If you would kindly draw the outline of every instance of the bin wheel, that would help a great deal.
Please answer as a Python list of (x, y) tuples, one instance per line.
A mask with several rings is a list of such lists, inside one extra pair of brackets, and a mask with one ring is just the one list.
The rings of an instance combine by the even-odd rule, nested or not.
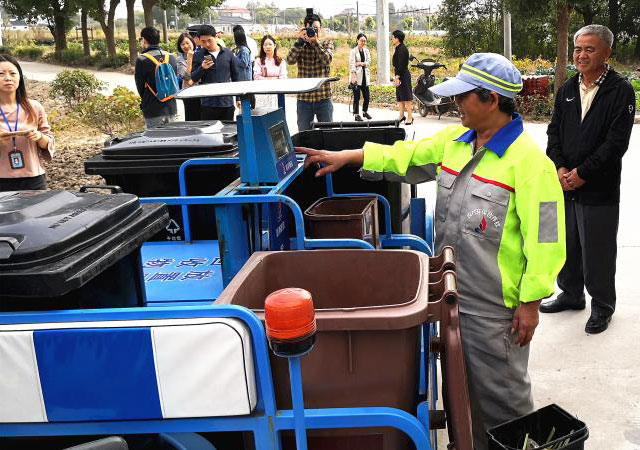
[(423, 105), (422, 104), (419, 108), (419, 112), (422, 117), (426, 117), (428, 113), (427, 106)]

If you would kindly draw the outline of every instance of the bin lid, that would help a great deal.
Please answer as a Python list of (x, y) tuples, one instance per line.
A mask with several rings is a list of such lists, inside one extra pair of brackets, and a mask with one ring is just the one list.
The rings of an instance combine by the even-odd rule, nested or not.
[(141, 210), (137, 196), (130, 194), (103, 194), (90, 192), (84, 193), (61, 191), (12, 191), (0, 193), (0, 271), (28, 268), (59, 260), (86, 247), (104, 238), (105, 234), (118, 233), (123, 224), (140, 214)]
[(178, 99), (208, 97), (221, 96), (233, 96), (253, 94), (288, 94), (301, 93), (313, 91), (319, 88), (324, 84), (329, 82), (338, 81), (340, 77), (334, 77), (330, 78), (297, 78), (266, 80), (258, 80), (218, 83), (214, 83), (195, 85), (180, 91), (176, 96)]
[(158, 159), (212, 156), (230, 151), (237, 147), (237, 132), (235, 123), (216, 121), (196, 121), (192, 122), (175, 122), (150, 129), (132, 133), (122, 137), (116, 137), (105, 142), (102, 154), (106, 159), (140, 159), (145, 158)]

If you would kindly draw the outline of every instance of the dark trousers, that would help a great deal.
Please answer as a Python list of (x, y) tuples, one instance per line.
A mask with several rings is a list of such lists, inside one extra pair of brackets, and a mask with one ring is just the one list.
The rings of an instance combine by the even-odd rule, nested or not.
[(200, 114), (201, 114), (201, 120), (210, 120), (233, 121), (234, 117), (235, 106), (225, 107), (208, 107), (202, 106)]
[(196, 121), (200, 120), (201, 110), (201, 102), (200, 98), (191, 98), (187, 99), (183, 99), (184, 106), (185, 112), (185, 121)]
[(358, 89), (354, 90), (354, 94), (353, 113), (358, 115), (359, 111), (360, 92), (362, 92), (363, 100), (363, 104), (362, 111), (367, 113), (370, 97), (370, 93), (369, 86), (360, 86), (359, 84)]
[(573, 301), (580, 302), (585, 286), (592, 299), (592, 309), (605, 314), (613, 314), (616, 302), (615, 280), (617, 249), (617, 236), (619, 217), (619, 204), (595, 205), (585, 205), (569, 199), (565, 204), (565, 212), (567, 255), (565, 264), (558, 276), (558, 284), (561, 289)]
[(0, 178), (0, 192), (9, 191), (36, 190), (46, 190), (47, 188), (46, 180), (44, 175), (41, 175), (33, 177), (9, 178)]

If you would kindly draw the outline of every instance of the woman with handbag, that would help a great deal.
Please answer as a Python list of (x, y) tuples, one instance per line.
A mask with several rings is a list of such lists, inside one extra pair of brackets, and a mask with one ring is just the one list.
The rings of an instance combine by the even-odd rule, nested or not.
[[(404, 43), (405, 35), (401, 30), (395, 30), (392, 34), (392, 43), (395, 48), (392, 60), (395, 73), (393, 83), (396, 88), (396, 98), (398, 102), (399, 110), (399, 122), (406, 121), (406, 125), (413, 125), (412, 108), (412, 103), (413, 95), (411, 83), (411, 75), (408, 67), (410, 58), (409, 52)], [(405, 117), (404, 112), (408, 115)]]
[(349, 62), (350, 70), (350, 81), (354, 95), (353, 112), (355, 120), (359, 122), (363, 120), (359, 113), (359, 108), (360, 92), (362, 92), (363, 100), (363, 105), (362, 109), (364, 118), (373, 119), (368, 113), (368, 108), (370, 97), (369, 85), (370, 83), (370, 72), (369, 67), (371, 63), (371, 57), (369, 49), (366, 47), (367, 37), (362, 33), (357, 34), (357, 46), (351, 50)]

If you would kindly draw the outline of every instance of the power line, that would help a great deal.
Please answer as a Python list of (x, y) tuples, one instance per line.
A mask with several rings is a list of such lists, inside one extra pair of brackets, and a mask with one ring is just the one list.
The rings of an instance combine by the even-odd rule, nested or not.
[(431, 8), (422, 8), (420, 9), (409, 10), (397, 11), (390, 11), (389, 14), (402, 14), (415, 12), (419, 12), (426, 11), (431, 12)]

